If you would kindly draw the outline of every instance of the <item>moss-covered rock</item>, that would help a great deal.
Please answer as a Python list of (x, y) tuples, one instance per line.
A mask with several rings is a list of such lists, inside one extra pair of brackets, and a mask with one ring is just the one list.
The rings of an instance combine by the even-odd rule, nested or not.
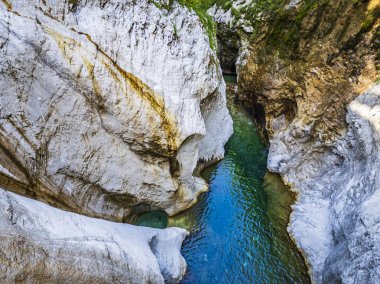
[[(338, 132), (338, 129), (344, 129), (345, 106), (376, 77), (379, 57), (379, 6), (370, 6), (373, 1), (367, 2), (342, 0), (336, 2), (304, 0), (295, 8), (287, 9), (283, 7), (273, 11), (270, 18), (266, 21), (253, 21), (254, 31), (249, 40), (250, 53), (240, 75), (240, 95), (249, 107), (257, 103), (265, 105), (267, 120), (267, 128), (271, 134), (270, 118), (289, 112), (294, 113), (294, 105), (301, 105), (303, 101), (308, 99), (320, 102), (317, 108), (310, 106), (313, 110), (313, 115), (318, 117), (315, 122), (316, 133), (322, 132), (331, 138), (329, 133)], [(325, 113), (327, 108), (333, 108), (335, 111)], [(289, 99), (295, 104), (288, 104)]]
[[(293, 189), (301, 193), (293, 214), (290, 230), (312, 266), (312, 279), (318, 283), (352, 282), (359, 283), (374, 283), (378, 277), (378, 263), (375, 259), (376, 249), (367, 249), (372, 243), (363, 239), (376, 239), (376, 233), (364, 233), (359, 220), (361, 202), (372, 195), (370, 188), (379, 188), (371, 175), (377, 175), (375, 157), (366, 147), (376, 149), (378, 145), (370, 131), (363, 130), (370, 122), (365, 122), (376, 96), (376, 92), (366, 94), (372, 101), (357, 97), (375, 83), (379, 83), (380, 73), (380, 4), (378, 0), (363, 1), (349, 0), (323, 1), (303, 0), (292, 6), (286, 1), (278, 8), (266, 12), (266, 19), (252, 18), (253, 33), (249, 38), (247, 51), (239, 69), (239, 98), (259, 119), (267, 130), (271, 145), (267, 166), (272, 170), (280, 173)], [(357, 118), (352, 112), (352, 102), (361, 108)], [(365, 228), (366, 232), (371, 232), (375, 226)], [(369, 168), (368, 172), (361, 169)]]

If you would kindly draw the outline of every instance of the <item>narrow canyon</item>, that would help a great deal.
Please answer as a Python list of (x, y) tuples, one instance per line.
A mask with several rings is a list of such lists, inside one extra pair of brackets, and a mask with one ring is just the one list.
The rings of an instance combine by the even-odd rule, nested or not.
[(0, 0), (0, 283), (372, 283), (380, 283), (380, 104), (380, 1), (376, 0), (204, 0)]

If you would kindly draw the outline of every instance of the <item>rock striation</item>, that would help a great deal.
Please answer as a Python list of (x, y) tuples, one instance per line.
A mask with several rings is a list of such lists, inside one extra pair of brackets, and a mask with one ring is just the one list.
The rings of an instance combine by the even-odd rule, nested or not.
[(374, 205), (379, 202), (379, 183), (378, 179), (379, 147), (379, 130), (380, 86), (375, 86), (349, 104), (346, 117), (347, 128), (345, 133), (328, 146), (321, 143), (309, 144), (307, 149), (293, 137), (291, 131), (283, 131), (271, 141), (271, 148), (268, 161), (268, 167), (273, 171), (281, 173), (286, 183), (290, 185), (299, 194), (297, 202), (293, 208), (289, 230), (304, 253), (310, 265), (313, 278), (317, 283), (376, 283), (380, 280), (379, 260), (380, 246), (378, 245), (380, 236), (380, 224), (378, 208)]
[(222, 159), (224, 152), (223, 147), (232, 132), (232, 122), (226, 107), (225, 88), (217, 58), (209, 46), (208, 39), (196, 14), (174, 2), (171, 9), (163, 9), (148, 1), (61, 1), (49, 0), (32, 2), (18, 0), (0, 2), (0, 138), (2, 166), (24, 186), (17, 186), (15, 181), (8, 181), (8, 189), (40, 199), (59, 207), (86, 215), (126, 222), (138, 212), (161, 208), (171, 215), (187, 208), (195, 202), (198, 194), (208, 188), (201, 178), (192, 175), (199, 162)]
[(186, 269), (186, 263), (180, 253), (181, 244), (187, 233), (184, 229), (170, 228), (163, 230), (139, 227), (87, 217), (57, 209), (43, 203), (0, 189), (0, 223), (1, 227), (0, 238), (0, 282), (5, 283), (150, 283), (176, 283), (182, 278)]
[(232, 122), (226, 106), (225, 85), (215, 52), (210, 48), (209, 39), (197, 15), (175, 2), (168, 9), (166, 1), (78, 0), (37, 0), (33, 1), (13, 0), (0, 0), (0, 244), (0, 283), (178, 283), (185, 273), (186, 264), (180, 253), (180, 248), (187, 231), (176, 228), (158, 230), (111, 222), (131, 222), (139, 213), (161, 208), (171, 215), (187, 208), (196, 202), (198, 194), (207, 189), (206, 182), (195, 174), (202, 165), (221, 159), (224, 154), (224, 146), (232, 132)]
[(289, 230), (310, 266), (311, 279), (317, 283), (378, 283), (380, 278), (379, 213), (374, 205), (380, 201), (378, 175), (379, 161), (379, 88), (376, 84), (380, 75), (379, 49), (380, 37), (380, 5), (378, 1), (342, 1), (333, 2), (291, 1), (278, 9), (276, 13), (259, 14), (267, 20), (252, 21), (253, 32), (247, 48), (241, 54), (238, 72), (239, 98), (254, 115), (265, 130), (270, 143), (268, 167), (271, 171), (280, 173), (284, 180), (299, 196), (293, 208)]

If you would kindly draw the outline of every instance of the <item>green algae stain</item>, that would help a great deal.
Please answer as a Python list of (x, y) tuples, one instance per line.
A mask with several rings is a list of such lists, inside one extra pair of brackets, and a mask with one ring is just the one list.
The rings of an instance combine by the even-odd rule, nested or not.
[(168, 224), (168, 216), (165, 211), (159, 210), (154, 210), (156, 211), (152, 211), (144, 213), (137, 217), (137, 218), (134, 223), (135, 225), (140, 226), (155, 228), (162, 229), (166, 228)]

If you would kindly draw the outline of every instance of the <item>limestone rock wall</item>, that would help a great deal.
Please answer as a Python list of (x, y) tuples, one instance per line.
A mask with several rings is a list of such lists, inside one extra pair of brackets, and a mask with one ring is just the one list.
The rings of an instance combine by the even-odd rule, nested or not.
[(379, 151), (378, 129), (379, 88), (375, 86), (380, 76), (379, 38), (380, 8), (378, 1), (341, 1), (292, 1), (273, 14), (263, 12), (264, 21), (259, 19), (252, 22), (253, 32), (247, 48), (241, 53), (238, 71), (239, 97), (242, 102), (255, 116), (266, 131), (270, 144), (268, 167), (271, 171), (280, 173), (287, 184), (299, 194), (291, 219), (289, 230), (310, 266), (312, 279), (318, 283), (378, 283), (380, 278), (379, 239), (379, 214), (374, 204), (379, 202), (378, 161)]
[(185, 273), (186, 263), (180, 253), (181, 244), (187, 233), (184, 229), (170, 228), (161, 230), (139, 227), (86, 217), (54, 208), (40, 202), (8, 192), (0, 189), (0, 281), (6, 283), (152, 283), (177, 283)]
[(146, 1), (33, 1), (0, 1), (0, 136), (2, 167), (25, 186), (17, 189), (14, 181), (8, 181), (8, 188), (72, 211), (113, 220), (125, 221), (138, 212), (160, 208), (173, 215), (195, 203), (198, 193), (207, 189), (206, 183), (193, 174), (198, 162), (221, 159), (224, 153), (223, 147), (232, 132), (232, 122), (226, 107), (225, 88), (218, 62), (199, 21), (195, 14), (175, 3), (169, 11)]
[(268, 162), (268, 166), (270, 170), (281, 173), (286, 183), (299, 193), (297, 201), (293, 208), (289, 230), (304, 253), (310, 265), (313, 278), (317, 283), (378, 283), (380, 276), (378, 256), (380, 252), (379, 240), (380, 236), (380, 226), (379, 213), (376, 205), (379, 201), (379, 129), (380, 87), (375, 86), (349, 104), (346, 117), (347, 127), (346, 133), (327, 146), (320, 143), (306, 145), (293, 136), (292, 130), (281, 131), (271, 142), (271, 147)]
[(1, 0), (0, 5), (0, 261), (0, 283), (178, 283), (183, 276), (187, 266), (179, 250), (187, 232), (177, 228), (158, 230), (107, 221), (96, 218), (129, 223), (138, 213), (159, 208), (172, 215), (191, 206), (199, 193), (207, 189), (206, 182), (194, 174), (200, 165), (221, 159), (224, 154), (224, 146), (232, 132), (232, 122), (226, 107), (225, 86), (216, 56), (209, 46), (208, 38), (196, 14), (175, 3), (168, 9), (148, 0), (137, 1), (35, 0)]

